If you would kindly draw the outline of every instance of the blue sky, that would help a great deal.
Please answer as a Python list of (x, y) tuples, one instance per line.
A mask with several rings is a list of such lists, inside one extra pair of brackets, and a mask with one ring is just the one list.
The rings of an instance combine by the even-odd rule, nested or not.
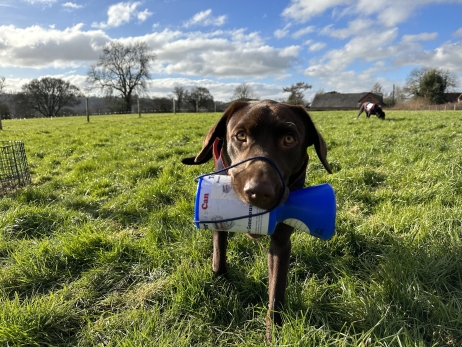
[(280, 100), (288, 96), (281, 89), (299, 81), (305, 81), (314, 87), (305, 94), (309, 102), (317, 91), (359, 92), (368, 91), (378, 81), (386, 94), (391, 93), (394, 84), (402, 88), (411, 69), (428, 66), (446, 69), (457, 75), (458, 87), (455, 91), (462, 91), (462, 0), (293, 0), (289, 1), (197, 0), (115, 1), (68, 0), (0, 0), (0, 76), (5, 76), (9, 91), (17, 90), (32, 79), (47, 76), (63, 78), (81, 88), (85, 88), (85, 77), (89, 66), (95, 63), (104, 44), (112, 40), (131, 41), (144, 39), (158, 56), (152, 67), (152, 80), (149, 86), (148, 96), (169, 96), (176, 85), (188, 88), (199, 86), (208, 88), (216, 100), (229, 101), (236, 86), (244, 82), (250, 84), (259, 97)]

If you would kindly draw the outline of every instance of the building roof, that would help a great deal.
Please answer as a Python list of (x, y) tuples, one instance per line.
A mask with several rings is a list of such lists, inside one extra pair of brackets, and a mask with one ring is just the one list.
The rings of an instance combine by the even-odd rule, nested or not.
[(453, 92), (451, 93), (445, 93), (446, 101), (450, 103), (454, 103), (458, 102), (459, 98), (461, 98), (462, 100), (462, 94), (459, 92)]
[(321, 94), (316, 94), (310, 108), (357, 108), (359, 103), (369, 94), (372, 94), (376, 98), (382, 102), (383, 97), (381, 94), (377, 94), (369, 92), (355, 93), (339, 93), (335, 91)]

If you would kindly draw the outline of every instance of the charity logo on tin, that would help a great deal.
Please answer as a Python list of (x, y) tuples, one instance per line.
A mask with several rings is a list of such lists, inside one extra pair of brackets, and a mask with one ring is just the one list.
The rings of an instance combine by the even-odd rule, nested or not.
[(227, 194), (233, 190), (231, 185), (227, 184), (224, 184), (222, 187), (222, 192), (225, 194)]
[(232, 228), (235, 224), (235, 222), (233, 221), (220, 221), (224, 218), (220, 216), (216, 216), (212, 218), (212, 219), (215, 229), (220, 230), (228, 230)]

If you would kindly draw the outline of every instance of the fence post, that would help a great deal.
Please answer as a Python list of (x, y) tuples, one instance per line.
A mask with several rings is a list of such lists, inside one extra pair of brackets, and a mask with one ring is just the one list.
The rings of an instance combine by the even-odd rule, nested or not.
[(87, 121), (89, 124), (90, 120), (89, 116), (88, 101), (88, 97), (86, 97), (86, 113)]
[(139, 118), (141, 118), (140, 102), (139, 97), (139, 95), (137, 98), (137, 103)]
[(175, 100), (176, 99), (172, 98), (173, 106), (173, 113), (176, 114)]

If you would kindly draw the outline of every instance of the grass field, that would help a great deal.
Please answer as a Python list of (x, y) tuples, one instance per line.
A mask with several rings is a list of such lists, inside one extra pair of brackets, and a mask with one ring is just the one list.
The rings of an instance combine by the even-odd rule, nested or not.
[[(230, 273), (228, 278), (214, 278), (211, 271), (211, 235), (195, 228), (192, 219), (196, 175), (212, 170), (212, 164), (188, 168), (179, 162), (182, 157), (196, 154), (206, 131), (218, 118), (220, 114), (155, 114), (92, 117), (89, 124), (84, 117), (3, 121), (0, 140), (24, 140), (33, 182), (31, 186), (0, 198), (0, 346), (264, 346), (264, 325), (268, 299), (266, 257), (268, 238), (251, 240), (242, 234), (233, 234), (229, 246)], [(274, 336), (274, 346), (462, 346), (462, 112), (388, 111), (386, 121), (363, 117), (353, 121), (356, 111), (343, 112), (313, 112), (312, 116), (328, 145), (328, 159), (335, 173), (327, 175), (311, 147), (306, 185), (328, 182), (335, 188), (338, 208), (336, 237), (327, 242), (299, 232), (295, 233), (284, 316), (285, 324)]]

